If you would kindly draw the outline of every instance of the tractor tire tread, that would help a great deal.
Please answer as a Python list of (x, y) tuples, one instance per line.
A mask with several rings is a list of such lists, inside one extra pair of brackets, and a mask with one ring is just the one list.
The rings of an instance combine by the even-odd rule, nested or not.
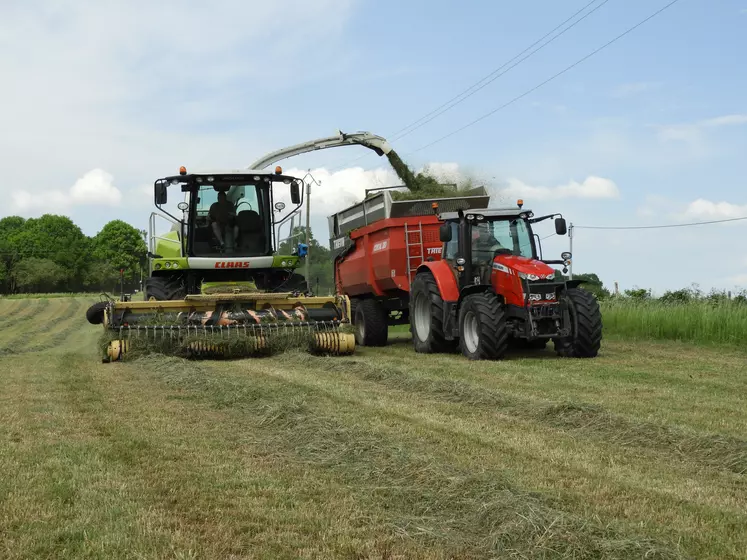
[[(411, 285), (409, 317), (415, 351), (421, 353), (452, 352), (456, 346), (456, 341), (446, 340), (443, 330), (443, 312), (444, 308), (442, 296), (434, 277), (430, 272), (421, 273), (417, 274)], [(423, 342), (418, 340), (414, 323), (416, 315), (414, 308), (417, 291), (425, 291), (428, 295), (431, 305), (431, 327), (428, 339)]]
[(477, 317), (480, 330), (480, 339), (477, 350), (474, 354), (470, 355), (464, 348), (463, 336), (459, 338), (463, 354), (471, 359), (495, 360), (503, 358), (508, 350), (509, 342), (509, 337), (504, 310), (500, 300), (495, 294), (488, 292), (481, 292), (466, 297), (461, 306), (459, 323), (461, 327), (464, 314), (471, 306)]
[(572, 316), (576, 329), (575, 336), (571, 339), (560, 345), (558, 352), (561, 356), (579, 358), (591, 358), (597, 356), (601, 346), (603, 326), (601, 312), (597, 299), (589, 291), (579, 288), (569, 288), (566, 293), (575, 315), (575, 322)]
[(185, 295), (185, 291), (181, 283), (179, 278), (173, 278), (155, 276), (148, 278), (145, 282), (145, 292), (144, 297), (146, 301), (152, 297), (156, 300), (165, 301), (182, 299)]

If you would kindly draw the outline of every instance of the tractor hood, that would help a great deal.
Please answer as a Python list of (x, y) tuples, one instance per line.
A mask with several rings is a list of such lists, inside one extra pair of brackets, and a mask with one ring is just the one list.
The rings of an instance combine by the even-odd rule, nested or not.
[(497, 255), (494, 261), (493, 268), (504, 271), (505, 272), (528, 276), (532, 275), (537, 277), (536, 279), (550, 280), (554, 279), (555, 269), (548, 265), (540, 261), (525, 257), (510, 255)]

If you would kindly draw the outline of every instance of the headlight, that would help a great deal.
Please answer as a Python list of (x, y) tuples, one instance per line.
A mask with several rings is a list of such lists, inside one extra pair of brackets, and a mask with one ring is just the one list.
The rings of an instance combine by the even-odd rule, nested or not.
[(287, 261), (283, 260), (282, 262), (281, 260), (281, 266), (286, 266), (288, 265)]
[(171, 267), (171, 263), (170, 262), (166, 262), (165, 265), (166, 268), (170, 268)]
[(179, 265), (177, 265), (179, 264), (175, 262), (173, 265), (173, 268), (176, 268), (174, 269), (178, 268)]
[(530, 274), (526, 277), (531, 281), (534, 281), (539, 280), (539, 276), (538, 276), (534, 274)]

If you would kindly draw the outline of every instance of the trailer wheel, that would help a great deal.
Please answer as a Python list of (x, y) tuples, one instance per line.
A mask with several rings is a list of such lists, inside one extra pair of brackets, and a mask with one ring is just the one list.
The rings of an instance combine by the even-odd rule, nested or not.
[(373, 299), (364, 299), (357, 301), (355, 307), (354, 318), (356, 344), (363, 346), (385, 346), (387, 342), (388, 332), (387, 314), (381, 304), (377, 301)]
[(449, 352), (454, 348), (454, 341), (446, 341), (443, 331), (443, 315), (444, 305), (439, 289), (431, 272), (417, 274), (411, 285), (409, 308), (410, 327), (415, 351), (421, 353)]
[(175, 277), (153, 276), (145, 280), (144, 300), (164, 300), (162, 301), (182, 299), (186, 295), (180, 277)]
[(108, 306), (108, 302), (97, 302), (90, 306), (86, 312), (86, 317), (89, 323), (94, 324), (102, 324), (104, 320), (104, 312), (107, 306)]
[(472, 360), (493, 359), (499, 359), (503, 358), (508, 348), (508, 332), (505, 314), (501, 302), (495, 294), (488, 292), (483, 292), (467, 296), (462, 302), (459, 317), (460, 347), (463, 355)]
[(563, 294), (568, 304), (571, 324), (571, 336), (563, 339), (553, 339), (557, 354), (564, 357), (587, 358), (596, 357), (601, 346), (602, 332), (602, 319), (599, 305), (595, 297), (589, 292), (580, 288), (570, 288)]

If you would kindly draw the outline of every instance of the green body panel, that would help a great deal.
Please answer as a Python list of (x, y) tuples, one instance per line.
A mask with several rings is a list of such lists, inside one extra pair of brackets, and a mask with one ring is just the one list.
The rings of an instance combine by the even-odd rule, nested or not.
[(151, 273), (156, 270), (159, 271), (177, 271), (189, 269), (187, 258), (177, 257), (179, 258), (169, 258), (151, 259)]
[(156, 239), (155, 252), (162, 257), (167, 258), (178, 258), (182, 256), (182, 248), (178, 238), (178, 232), (174, 231), (170, 231)]
[[(299, 266), (300, 262), (300, 257), (295, 256), (283, 255), (274, 255), (272, 268), (295, 268)], [(283, 261), (285, 261), (286, 265), (282, 265)]]

